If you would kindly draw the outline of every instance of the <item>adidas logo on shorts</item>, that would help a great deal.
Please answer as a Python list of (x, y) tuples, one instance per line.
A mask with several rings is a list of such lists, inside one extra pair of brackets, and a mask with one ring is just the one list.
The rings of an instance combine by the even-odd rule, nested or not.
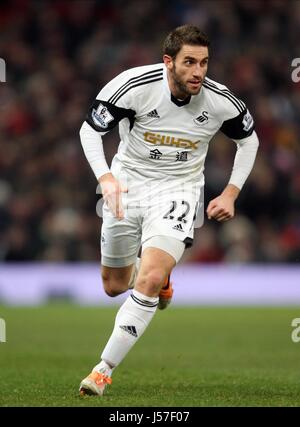
[(160, 117), (156, 109), (155, 109), (151, 111), (147, 114), (147, 117), (156, 118), (160, 118)]
[(182, 225), (180, 223), (176, 225), (172, 228), (178, 231), (184, 232)]

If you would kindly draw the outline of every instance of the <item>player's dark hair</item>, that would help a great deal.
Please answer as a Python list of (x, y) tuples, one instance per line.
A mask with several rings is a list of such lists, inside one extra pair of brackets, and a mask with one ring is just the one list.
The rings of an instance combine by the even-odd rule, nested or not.
[(189, 45), (209, 46), (210, 42), (206, 34), (200, 30), (197, 26), (191, 25), (183, 25), (170, 32), (166, 38), (163, 45), (163, 54), (167, 54), (173, 58), (175, 58), (177, 54), (181, 48), (184, 44)]

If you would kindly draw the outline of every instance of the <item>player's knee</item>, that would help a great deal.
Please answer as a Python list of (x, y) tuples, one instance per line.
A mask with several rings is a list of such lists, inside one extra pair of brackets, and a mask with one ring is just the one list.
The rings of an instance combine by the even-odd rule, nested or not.
[(115, 297), (121, 294), (122, 292), (123, 294), (123, 291), (119, 291), (113, 288), (109, 287), (108, 287), (104, 285), (104, 290), (106, 294), (110, 297)]
[(101, 276), (102, 276), (103, 287), (105, 292), (108, 296), (113, 297), (117, 296), (124, 292), (128, 289), (120, 280), (115, 280), (115, 278), (110, 274), (106, 272), (102, 272)]
[(108, 281), (104, 282), (103, 280), (103, 287), (106, 294), (111, 297), (115, 297), (119, 295), (125, 291), (123, 290), (125, 289), (121, 288), (113, 282), (112, 281)]
[(165, 277), (165, 273), (162, 269), (152, 269), (146, 273), (140, 276), (136, 284), (138, 288), (142, 290), (147, 294), (155, 295), (156, 294), (158, 295), (160, 291), (161, 287), (164, 282)]

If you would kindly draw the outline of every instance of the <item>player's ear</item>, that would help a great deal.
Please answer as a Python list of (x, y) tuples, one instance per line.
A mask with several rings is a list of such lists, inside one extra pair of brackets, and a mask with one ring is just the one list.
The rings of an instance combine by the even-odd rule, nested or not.
[(163, 57), (164, 64), (166, 65), (167, 69), (172, 69), (173, 65), (173, 60), (171, 56), (166, 54), (164, 54)]

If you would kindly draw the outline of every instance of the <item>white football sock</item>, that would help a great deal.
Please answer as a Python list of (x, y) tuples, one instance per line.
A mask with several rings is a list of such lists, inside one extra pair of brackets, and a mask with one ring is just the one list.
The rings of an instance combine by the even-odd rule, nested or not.
[(140, 266), (141, 258), (137, 257), (136, 262), (134, 267), (133, 265), (133, 269), (128, 285), (128, 289), (133, 289), (134, 287), (138, 272)]
[(103, 360), (112, 367), (117, 366), (124, 358), (143, 333), (150, 322), (156, 311), (159, 298), (157, 297), (149, 297), (135, 290), (133, 290), (131, 295), (126, 300), (120, 308), (117, 314), (114, 327), (112, 334), (103, 351), (101, 358)]

